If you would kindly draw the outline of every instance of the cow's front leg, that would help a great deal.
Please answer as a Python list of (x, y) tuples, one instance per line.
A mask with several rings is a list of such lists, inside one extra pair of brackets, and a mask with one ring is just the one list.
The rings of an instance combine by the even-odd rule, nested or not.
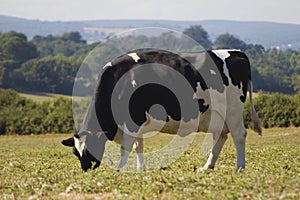
[(117, 166), (117, 171), (121, 171), (119, 170), (124, 167), (128, 159), (130, 153), (132, 149), (134, 143), (136, 139), (137, 138), (126, 133), (123, 133), (121, 145), (120, 149), (121, 155), (120, 161), (118, 167)]
[(204, 168), (200, 168), (199, 171), (204, 171), (210, 169), (214, 169), (216, 162), (221, 151), (228, 137), (227, 133), (224, 133), (220, 134), (214, 133), (213, 138), (213, 147), (210, 153), (206, 163), (203, 167)]
[(146, 167), (144, 161), (143, 146), (143, 139), (142, 137), (138, 137), (136, 141), (136, 145), (135, 148), (137, 155), (137, 170), (140, 171), (146, 171)]

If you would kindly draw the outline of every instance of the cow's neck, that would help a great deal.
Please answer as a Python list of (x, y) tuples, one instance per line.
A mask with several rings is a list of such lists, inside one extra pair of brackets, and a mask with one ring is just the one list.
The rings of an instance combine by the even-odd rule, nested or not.
[(102, 131), (102, 130), (97, 119), (96, 113), (95, 110), (95, 102), (93, 97), (92, 100), (89, 105), (84, 118), (83, 122), (82, 127), (81, 129), (86, 131), (93, 132), (98, 132)]

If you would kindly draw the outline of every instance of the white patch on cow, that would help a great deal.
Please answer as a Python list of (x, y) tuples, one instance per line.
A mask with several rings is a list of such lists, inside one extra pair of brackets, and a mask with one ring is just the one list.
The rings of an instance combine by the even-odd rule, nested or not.
[(137, 61), (141, 58), (135, 53), (131, 53), (127, 55), (130, 56), (135, 62), (139, 62)]
[(216, 112), (225, 119), (226, 115), (226, 93), (221, 93), (216, 90), (212, 89), (208, 89), (204, 91), (201, 88), (200, 92), (197, 87), (197, 91), (194, 95), (198, 98), (201, 99), (204, 99), (204, 106), (205, 106), (209, 105), (209, 109)]
[(126, 90), (122, 90), (118, 95), (118, 100), (122, 99), (120, 98), (124, 95), (124, 91)]
[(131, 83), (134, 89), (137, 85), (137, 84), (135, 80), (132, 80)]
[(201, 92), (203, 92), (203, 91), (201, 87), (200, 82), (197, 82), (196, 91), (196, 93), (194, 93), (193, 98), (193, 99), (197, 99), (201, 98)]
[(75, 137), (74, 138), (75, 148), (76, 148), (82, 158), (84, 147), (85, 147), (85, 143), (83, 142), (79, 139)]
[(158, 131), (165, 132), (172, 134), (177, 134), (182, 137), (186, 136), (192, 132), (197, 131), (199, 121), (199, 117), (200, 113), (196, 117), (189, 120), (190, 121), (186, 121), (180, 120), (181, 121), (173, 120), (169, 115), (168, 117), (168, 121), (160, 120), (153, 118), (150, 114), (146, 112), (146, 116), (147, 118), (146, 122), (143, 123), (138, 132), (136, 135), (140, 137), (146, 138), (150, 138), (156, 135)]
[(111, 64), (113, 63), (109, 62), (105, 65), (104, 65), (103, 69), (104, 69), (113, 65)]
[(214, 70), (210, 69), (210, 73), (213, 75), (216, 75), (216, 72)]
[(230, 56), (229, 51), (233, 51), (231, 50), (212, 50), (213, 53), (217, 56), (222, 59), (224, 64), (223, 67), (223, 71), (226, 76), (229, 77), (229, 73), (225, 60), (227, 58)]
[(230, 56), (229, 52), (233, 50), (227, 50), (221, 49), (223, 50), (212, 50), (212, 52), (222, 59), (224, 60)]

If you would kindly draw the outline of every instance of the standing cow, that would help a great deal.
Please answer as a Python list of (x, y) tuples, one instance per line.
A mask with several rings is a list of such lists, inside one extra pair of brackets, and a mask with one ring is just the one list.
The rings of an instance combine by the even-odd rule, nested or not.
[[(245, 54), (236, 50), (215, 50), (199, 53), (183, 53), (179, 55), (166, 51), (158, 50), (126, 54), (115, 59), (104, 66), (102, 75), (98, 81), (94, 95), (85, 115), (81, 129), (70, 138), (62, 141), (64, 145), (73, 147), (73, 152), (81, 162), (81, 167), (85, 172), (92, 167), (92, 162), (96, 162), (94, 169), (100, 165), (105, 148), (105, 144), (107, 140), (115, 141), (121, 144), (121, 158), (119, 163), (118, 170), (124, 166), (134, 145), (137, 153), (137, 169), (145, 170), (143, 150), (143, 134), (149, 131), (158, 131), (177, 134), (183, 136), (195, 131), (213, 132), (213, 147), (206, 163), (202, 169), (213, 169), (220, 152), (227, 138), (229, 131), (233, 138), (237, 153), (237, 169), (245, 169), (245, 142), (247, 133), (243, 121), (243, 111), (248, 89), (250, 90), (250, 99), (251, 115), (255, 131), (261, 134), (260, 123), (252, 102), (252, 86), (249, 60)], [(177, 84), (179, 88), (179, 93), (185, 97), (184, 102), (177, 98), (178, 93), (174, 92), (169, 88)], [(151, 112), (151, 106), (158, 105), (163, 107), (165, 112)], [(185, 89), (184, 83), (189, 86), (190, 90)], [(178, 77), (182, 77), (186, 81), (181, 81)], [(130, 120), (125, 114), (129, 112)], [(157, 126), (162, 122), (164, 126)], [(146, 81), (149, 76), (152, 80)], [(183, 109), (183, 105), (189, 105)]]

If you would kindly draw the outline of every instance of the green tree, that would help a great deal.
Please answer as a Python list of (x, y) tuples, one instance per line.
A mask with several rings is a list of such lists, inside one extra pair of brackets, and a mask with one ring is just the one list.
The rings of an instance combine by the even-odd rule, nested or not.
[(25, 63), (19, 68), (14, 71), (12, 76), (12, 80), (18, 80), (12, 88), (16, 88), (24, 90), (44, 92), (71, 94), (75, 77), (78, 69), (80, 65), (80, 62), (71, 58), (67, 58), (61, 55), (55, 56), (50, 56), (39, 59), (33, 59)]
[(294, 91), (300, 93), (300, 74), (294, 74), (292, 77), (292, 84)]
[(0, 86), (6, 88), (10, 88), (12, 83), (11, 77), (12, 75), (13, 70), (17, 69), (20, 65), (19, 62), (17, 62), (13, 60), (2, 60), (4, 61), (0, 61)]
[(21, 63), (31, 59), (34, 58), (38, 57), (38, 52), (36, 47), (33, 43), (28, 41), (26, 36), (23, 34), (12, 31), (1, 35), (0, 40), (0, 45), (1, 43), (0, 49), (2, 60), (13, 60)]
[(235, 36), (228, 33), (226, 33), (217, 37), (214, 43), (214, 47), (218, 49), (240, 49), (241, 51), (245, 51), (248, 47), (248, 45), (243, 41), (235, 37)]
[(189, 28), (185, 29), (183, 33), (192, 38), (201, 45), (202, 45), (204, 49), (212, 49), (212, 43), (209, 39), (209, 36), (205, 29), (200, 25), (196, 25), (194, 26), (190, 26)]
[(69, 32), (71, 33), (66, 33), (61, 36), (62, 40), (67, 41), (71, 41), (77, 43), (81, 43), (85, 44), (87, 42), (84, 40), (82, 40), (82, 38), (79, 32)]
[(75, 56), (77, 58), (81, 56), (82, 56), (82, 54), (86, 55), (86, 49), (90, 50), (89, 45), (87, 45), (85, 40), (82, 40), (81, 35), (77, 32), (69, 32), (71, 33), (66, 33), (61, 36), (54, 36), (50, 35), (46, 36), (37, 36), (33, 37), (32, 41), (38, 48), (39, 53), (40, 51), (40, 57), (45, 57), (50, 55), (54, 55), (61, 54), (67, 57)]

